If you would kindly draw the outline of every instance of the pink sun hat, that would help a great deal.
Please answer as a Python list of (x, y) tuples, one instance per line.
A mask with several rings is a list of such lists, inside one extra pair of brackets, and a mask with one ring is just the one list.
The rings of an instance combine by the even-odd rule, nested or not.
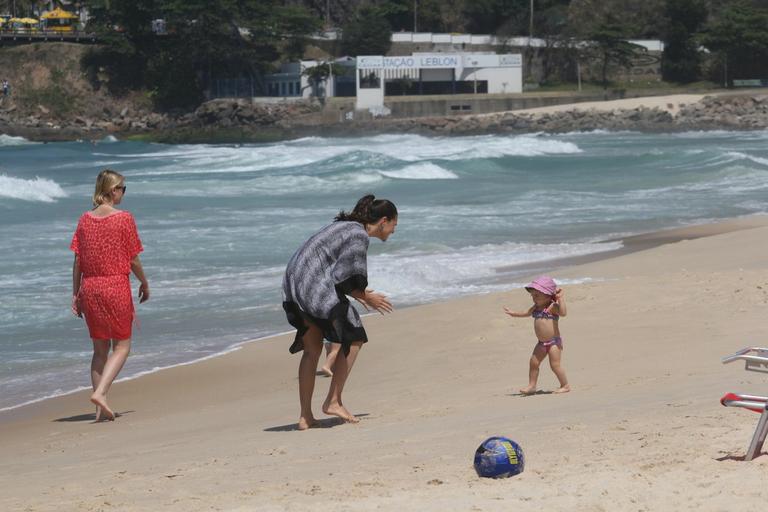
[(535, 279), (525, 287), (527, 290), (534, 289), (539, 291), (547, 295), (554, 296), (557, 290), (557, 286), (555, 282), (551, 277), (545, 276), (540, 276)]

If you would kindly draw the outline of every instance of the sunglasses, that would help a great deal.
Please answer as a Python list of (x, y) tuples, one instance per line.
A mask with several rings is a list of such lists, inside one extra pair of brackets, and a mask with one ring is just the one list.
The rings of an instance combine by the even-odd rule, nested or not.
[(123, 195), (126, 191), (127, 187), (125, 185), (121, 186), (115, 187), (115, 190), (121, 190), (123, 193)]

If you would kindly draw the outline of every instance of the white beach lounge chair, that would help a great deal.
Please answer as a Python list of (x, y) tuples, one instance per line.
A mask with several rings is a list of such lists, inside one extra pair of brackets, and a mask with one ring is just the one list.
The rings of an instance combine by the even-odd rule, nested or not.
[[(768, 397), (755, 395), (728, 393), (720, 399), (722, 405), (729, 407), (736, 407), (745, 408), (758, 413), (761, 415), (750, 444), (745, 455), (744, 461), (750, 461), (760, 454), (768, 432)], [(721, 362), (725, 364), (740, 360), (745, 360), (745, 370), (768, 373), (768, 348), (752, 347), (740, 350), (734, 354), (724, 358)]]

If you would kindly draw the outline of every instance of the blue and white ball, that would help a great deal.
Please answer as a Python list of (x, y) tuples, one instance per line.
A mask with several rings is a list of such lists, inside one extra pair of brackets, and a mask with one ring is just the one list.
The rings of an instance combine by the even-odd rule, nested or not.
[(510, 439), (498, 436), (489, 438), (482, 443), (475, 452), (474, 463), (475, 470), (480, 477), (499, 478), (505, 478), (517, 475), (523, 472), (524, 468), (524, 454), (522, 448), (516, 443)]

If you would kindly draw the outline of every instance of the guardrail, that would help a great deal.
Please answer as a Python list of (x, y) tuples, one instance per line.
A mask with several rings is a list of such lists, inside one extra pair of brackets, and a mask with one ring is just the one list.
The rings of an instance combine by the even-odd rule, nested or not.
[(58, 42), (63, 41), (70, 42), (93, 43), (97, 43), (97, 38), (95, 34), (81, 31), (66, 32), (62, 32), (50, 30), (41, 30), (6, 30), (0, 31), (0, 42), (43, 42), (47, 41)]

